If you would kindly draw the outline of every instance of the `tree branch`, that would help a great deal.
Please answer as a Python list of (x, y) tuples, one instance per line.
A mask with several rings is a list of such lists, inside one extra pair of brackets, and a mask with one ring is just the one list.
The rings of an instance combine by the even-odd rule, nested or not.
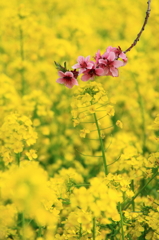
[(148, 20), (150, 14), (151, 8), (150, 9), (151, 1), (152, 0), (148, 0), (147, 5), (148, 3), (148, 5), (145, 18), (143, 25), (141, 29), (136, 38), (129, 48), (124, 51), (124, 53), (128, 52), (129, 51), (136, 45), (139, 40), (141, 35), (144, 30)]

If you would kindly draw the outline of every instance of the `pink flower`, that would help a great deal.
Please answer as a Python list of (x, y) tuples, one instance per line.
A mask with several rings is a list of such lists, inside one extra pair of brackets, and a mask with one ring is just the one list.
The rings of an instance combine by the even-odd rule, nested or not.
[(77, 60), (78, 63), (72, 66), (73, 69), (79, 69), (77, 68), (81, 69), (79, 71), (80, 74), (84, 72), (85, 70), (90, 69), (92, 68), (94, 63), (91, 61), (90, 60), (90, 56), (87, 56), (85, 59), (83, 56), (79, 56)]
[(61, 77), (57, 79), (56, 82), (62, 84), (64, 84), (66, 87), (71, 88), (75, 85), (78, 85), (78, 81), (77, 80), (74, 76), (73, 72), (69, 71), (64, 72), (60, 71), (59, 70), (58, 75)]
[(127, 58), (125, 53), (123, 52), (122, 51), (120, 47), (117, 48), (109, 46), (106, 51), (106, 53), (114, 52), (117, 59), (120, 58), (123, 60), (123, 67), (127, 62)]
[(92, 68), (93, 69), (87, 69), (87, 70), (83, 72), (83, 76), (81, 78), (82, 81), (93, 80), (95, 76), (102, 76), (104, 72), (104, 70), (103, 69), (99, 67), (99, 68), (95, 66), (95, 63)]
[(97, 53), (96, 53), (94, 58), (95, 58), (97, 65), (98, 63), (100, 58), (101, 59), (102, 59), (102, 55), (100, 54), (100, 50), (98, 50)]
[(116, 56), (114, 52), (108, 52), (106, 53), (105, 54), (104, 59), (99, 59), (99, 66), (104, 70), (103, 75), (109, 75), (115, 77), (116, 77), (120, 74), (118, 74), (118, 69), (116, 68), (123, 66), (123, 62), (122, 62), (118, 60), (116, 60)]

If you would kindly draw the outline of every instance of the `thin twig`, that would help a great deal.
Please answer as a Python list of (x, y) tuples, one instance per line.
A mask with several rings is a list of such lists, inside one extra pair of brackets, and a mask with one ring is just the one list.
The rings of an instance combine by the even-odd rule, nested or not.
[(136, 193), (128, 203), (124, 206), (123, 205), (123, 210), (126, 210), (132, 203), (136, 198), (145, 188), (158, 174), (158, 168), (157, 170), (153, 175), (141, 189)]
[(121, 156), (121, 154), (116, 160), (106, 166), (109, 166), (113, 164), (119, 160)]
[[(105, 151), (106, 152), (108, 150), (112, 143), (112, 138), (111, 140), (108, 146)], [(112, 133), (111, 136), (112, 137)]]
[(151, 0), (148, 0), (147, 5), (148, 3), (148, 5), (145, 18), (143, 25), (141, 29), (136, 38), (129, 48), (124, 51), (124, 53), (128, 52), (129, 51), (136, 45), (139, 40), (141, 35), (144, 30), (148, 20), (150, 14), (151, 8), (150, 10)]
[(103, 140), (102, 141), (100, 129), (98, 121), (96, 114), (97, 113), (94, 113), (94, 117), (96, 125), (98, 131), (98, 135), (100, 143), (101, 150), (103, 158), (104, 172), (106, 177), (108, 174), (108, 170), (106, 157), (105, 152)]
[(100, 156), (87, 155), (80, 152), (79, 150), (75, 149), (80, 155), (91, 157), (104, 157), (102, 155)]
[(82, 121), (79, 123), (89, 123), (94, 124), (94, 122), (82, 122)]
[(107, 116), (109, 115), (107, 114), (102, 117), (97, 119), (98, 121), (102, 119)]
[[(100, 129), (100, 131), (111, 128), (114, 126), (110, 126), (102, 129)], [(89, 132), (97, 131), (97, 129), (93, 130), (92, 130)]]
[(87, 137), (83, 138), (85, 140), (86, 139), (87, 141), (87, 139), (91, 140), (95, 140), (99, 141), (99, 139), (94, 139)]

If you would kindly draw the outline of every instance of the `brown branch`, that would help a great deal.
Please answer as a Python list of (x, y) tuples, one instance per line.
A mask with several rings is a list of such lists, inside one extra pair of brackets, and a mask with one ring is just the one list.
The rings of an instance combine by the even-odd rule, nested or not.
[(148, 3), (148, 5), (145, 18), (143, 25), (141, 29), (136, 38), (129, 48), (124, 51), (124, 53), (128, 52), (129, 51), (136, 45), (139, 40), (141, 35), (144, 30), (148, 20), (150, 14), (151, 8), (150, 10), (151, 0), (148, 0), (147, 5)]

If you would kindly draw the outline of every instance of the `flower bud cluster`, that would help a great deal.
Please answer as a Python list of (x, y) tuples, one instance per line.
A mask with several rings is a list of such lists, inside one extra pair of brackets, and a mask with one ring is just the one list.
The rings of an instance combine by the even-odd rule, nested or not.
[[(91, 119), (94, 113), (97, 113), (103, 116), (103, 113), (108, 116), (113, 116), (115, 111), (113, 106), (110, 101), (106, 92), (100, 83), (95, 82), (91, 82), (82, 87), (78, 88), (75, 92), (74, 99), (73, 103), (71, 104), (72, 108), (71, 112), (73, 117), (74, 126), (78, 125), (81, 121), (81, 123), (86, 121), (86, 120), (91, 122), (92, 120)], [(85, 133), (85, 134), (88, 133), (86, 129)]]

